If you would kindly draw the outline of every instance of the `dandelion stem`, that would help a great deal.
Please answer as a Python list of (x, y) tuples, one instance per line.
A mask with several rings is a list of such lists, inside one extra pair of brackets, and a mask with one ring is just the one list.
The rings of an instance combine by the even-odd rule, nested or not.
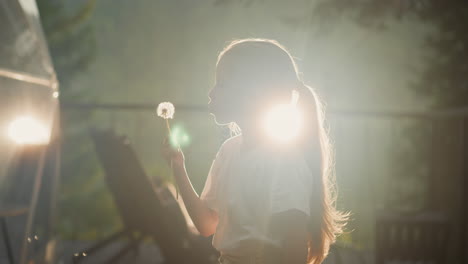
[[(166, 124), (169, 136), (169, 140), (171, 141), (171, 131), (169, 123), (169, 120), (168, 119), (164, 119), (166, 120)], [(177, 182), (175, 180), (174, 175), (172, 175), (173, 181), (174, 179), (174, 183), (176, 190), (176, 200), (178, 200), (178, 194), (179, 192)], [(171, 171), (173, 171), (173, 167), (172, 158), (170, 163)], [(179, 148), (178, 149), (179, 151)]]
[(169, 136), (170, 138), (171, 134), (171, 131), (169, 123), (169, 120), (168, 119), (164, 119), (166, 120), (166, 125), (168, 130)]

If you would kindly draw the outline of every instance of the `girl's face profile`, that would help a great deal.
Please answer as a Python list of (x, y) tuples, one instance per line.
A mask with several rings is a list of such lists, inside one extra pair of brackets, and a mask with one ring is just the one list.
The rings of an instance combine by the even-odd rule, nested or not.
[[(271, 102), (275, 102), (279, 98), (285, 98), (290, 99), (290, 90), (283, 88), (290, 83), (288, 74), (293, 67), (282, 66), (286, 63), (276, 57), (275, 51), (265, 50), (267, 51), (255, 50), (230, 50), (221, 57), (217, 64), (215, 74), (215, 83), (210, 91), (208, 95), (210, 99), (208, 104), (210, 113), (214, 115), (216, 123), (221, 124), (227, 124), (235, 121), (238, 125), (245, 124), (253, 125), (264, 107)], [(290, 74), (294, 79), (295, 74)]]
[(219, 64), (216, 71), (216, 80), (214, 85), (210, 91), (208, 95), (210, 100), (208, 104), (210, 113), (212, 113), (215, 117), (216, 122), (219, 124), (226, 124), (238, 120), (240, 102), (242, 102), (241, 84), (240, 80), (236, 80), (235, 75), (232, 71), (226, 71), (225, 67)]
[(218, 124), (226, 124), (235, 121), (235, 109), (233, 99), (230, 94), (232, 90), (236, 89), (228, 84), (217, 81), (209, 93), (209, 101), (208, 105), (210, 113), (214, 115), (215, 119)]

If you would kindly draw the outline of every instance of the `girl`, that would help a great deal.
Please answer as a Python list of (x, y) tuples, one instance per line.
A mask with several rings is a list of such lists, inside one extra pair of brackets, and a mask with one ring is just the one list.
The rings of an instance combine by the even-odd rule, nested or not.
[[(209, 108), (218, 124), (229, 124), (233, 131), (241, 131), (222, 144), (213, 162), (200, 198), (192, 187), (184, 165), (184, 155), (180, 149), (171, 148), (167, 143), (163, 145), (162, 154), (168, 162), (172, 162), (173, 173), (190, 216), (201, 235), (208, 236), (214, 234), (212, 244), (220, 252), (219, 263), (286, 263), (290, 264), (321, 263), (327, 255), (330, 245), (341, 232), (347, 216), (335, 208), (335, 186), (332, 170), (332, 149), (324, 127), (324, 116), (321, 104), (314, 90), (302, 82), (293, 58), (285, 48), (275, 40), (263, 39), (243, 39), (233, 41), (219, 54), (216, 66), (215, 84), (209, 94)], [(290, 115), (273, 131), (265, 129), (264, 120), (268, 109), (280, 103), (289, 104), (293, 98), (296, 102), (296, 108), (301, 115), (300, 123), (290, 123), (298, 116)], [(272, 132), (288, 132), (297, 125), (301, 127), (294, 136), (286, 140), (268, 135)]]

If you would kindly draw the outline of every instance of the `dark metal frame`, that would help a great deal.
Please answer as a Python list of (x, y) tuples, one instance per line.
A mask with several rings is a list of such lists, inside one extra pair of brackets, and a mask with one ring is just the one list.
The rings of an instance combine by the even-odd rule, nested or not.
[(4, 217), (2, 217), (0, 218), (2, 231), (4, 238), (5, 248), (6, 246), (8, 260), (10, 264), (14, 264), (14, 258), (12, 249), (10, 241), (7, 227), (6, 222), (6, 218)]
[(116, 253), (113, 255), (106, 261), (104, 263), (112, 264), (125, 255), (128, 251), (133, 250), (137, 255), (138, 251), (138, 247), (145, 237), (142, 235), (138, 235), (129, 231), (128, 228), (118, 232), (112, 235), (98, 243), (78, 253), (75, 253), (72, 259), (73, 264), (77, 264), (87, 257), (92, 255), (111, 243), (123, 237), (127, 237), (130, 241)]
[(179, 205), (166, 186), (160, 181), (152, 182), (147, 176), (136, 154), (125, 137), (118, 136), (111, 130), (104, 131), (90, 130), (100, 162), (104, 169), (106, 183), (113, 197), (123, 223), (124, 229), (72, 256), (73, 263), (78, 263), (111, 243), (125, 237), (130, 241), (116, 253), (104, 262), (107, 263), (115, 263), (131, 249), (138, 254), (138, 246), (146, 238), (152, 239), (160, 249), (166, 263), (184, 263), (190, 260), (191, 263), (209, 263), (216, 251), (211, 247), (211, 241), (189, 231), (186, 221)]

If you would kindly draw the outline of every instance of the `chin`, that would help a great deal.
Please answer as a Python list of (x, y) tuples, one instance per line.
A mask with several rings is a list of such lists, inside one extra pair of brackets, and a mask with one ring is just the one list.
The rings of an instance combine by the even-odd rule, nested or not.
[(227, 118), (223, 118), (223, 116), (219, 114), (210, 113), (213, 117), (216, 124), (219, 125), (227, 125), (232, 122), (232, 121)]

